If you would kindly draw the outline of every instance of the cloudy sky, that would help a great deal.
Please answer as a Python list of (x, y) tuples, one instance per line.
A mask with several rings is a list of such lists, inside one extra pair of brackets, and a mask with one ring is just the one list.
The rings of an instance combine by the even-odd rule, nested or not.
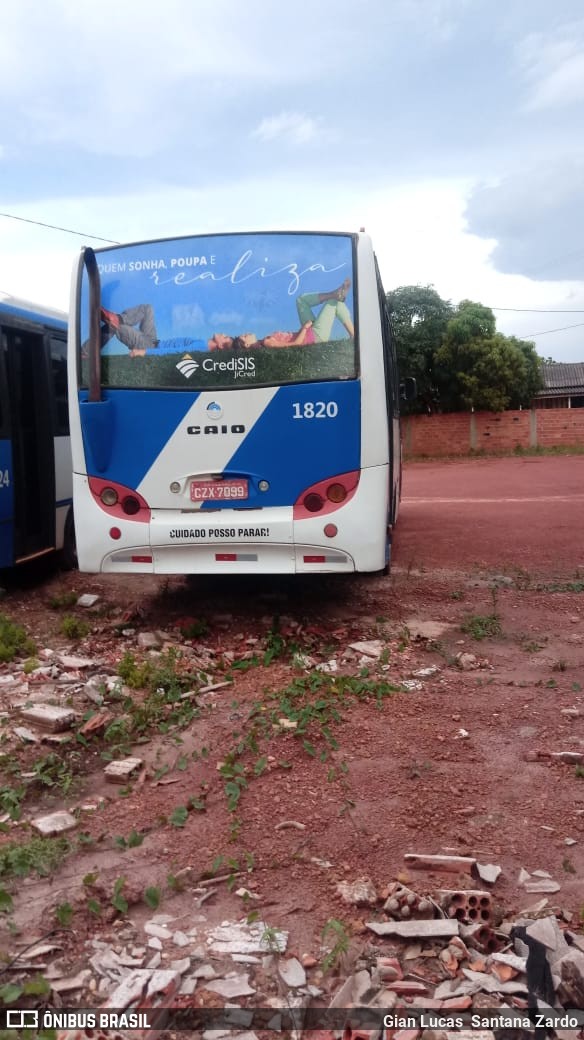
[[(0, 41), (0, 212), (0, 257), (0, 290), (67, 309), (72, 263), (81, 244), (99, 245), (90, 235), (121, 241), (229, 230), (284, 229), (357, 230), (363, 225), (373, 238), (385, 287), (432, 283), (445, 299), (473, 298), (495, 309), (500, 330), (533, 339), (540, 354), (562, 361), (584, 360), (584, 9), (580, 0), (310, 0), (163, 0), (98, 0), (21, 0), (3, 7)], [(82, 232), (81, 238), (23, 221), (36, 221)]]

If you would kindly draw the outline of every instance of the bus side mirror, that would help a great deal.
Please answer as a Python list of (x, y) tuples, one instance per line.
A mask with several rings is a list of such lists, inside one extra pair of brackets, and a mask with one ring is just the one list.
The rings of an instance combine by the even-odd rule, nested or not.
[(413, 377), (406, 377), (402, 383), (400, 383), (400, 397), (407, 402), (413, 401), (417, 396), (417, 388), (416, 379)]

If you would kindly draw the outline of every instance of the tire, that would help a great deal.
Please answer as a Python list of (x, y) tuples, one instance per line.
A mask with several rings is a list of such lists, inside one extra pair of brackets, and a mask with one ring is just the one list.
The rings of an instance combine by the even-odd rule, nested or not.
[[(389, 576), (391, 568), (392, 550), (392, 533), (388, 528), (388, 534), (387, 538), (386, 551), (387, 559), (388, 561), (382, 569), (378, 572), (379, 576)], [(393, 528), (393, 523), (390, 527)]]
[(72, 507), (68, 513), (65, 524), (63, 547), (60, 554), (60, 562), (64, 570), (72, 570), (77, 568), (78, 562), (76, 547), (75, 529), (74, 525), (73, 512)]

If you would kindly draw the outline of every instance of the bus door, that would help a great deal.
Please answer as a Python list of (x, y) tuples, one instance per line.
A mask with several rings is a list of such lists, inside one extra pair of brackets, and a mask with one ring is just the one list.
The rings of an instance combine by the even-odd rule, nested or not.
[(3, 334), (9, 405), (9, 426), (12, 445), (13, 529), (13, 564), (55, 548), (55, 509), (53, 417), (51, 412), (45, 339), (43, 334), (5, 327)]
[(13, 536), (13, 476), (9, 421), (9, 399), (7, 389), (7, 379), (5, 363), (5, 339), (0, 328), (0, 568), (10, 567), (14, 559)]

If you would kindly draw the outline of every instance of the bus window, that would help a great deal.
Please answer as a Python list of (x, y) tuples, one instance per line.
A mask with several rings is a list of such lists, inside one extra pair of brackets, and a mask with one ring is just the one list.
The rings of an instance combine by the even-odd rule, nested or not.
[(0, 326), (0, 438), (8, 436), (7, 421), (7, 405), (5, 397), (7, 386), (7, 379), (5, 365), (6, 343), (5, 334)]
[[(353, 240), (350, 235), (284, 234), (222, 235), (155, 243), (148, 248), (116, 247), (100, 253), (104, 305), (101, 310), (101, 386), (115, 388), (130, 387), (189, 390), (242, 389), (263, 386), (357, 378), (354, 294), (355, 281)], [(81, 385), (88, 385), (88, 285), (84, 277), (81, 300)], [(110, 271), (124, 274), (118, 279), (109, 278)]]
[(67, 376), (67, 344), (65, 339), (50, 336), (50, 359), (54, 406), (54, 420), (55, 426), (54, 431), (56, 436), (69, 436), (68, 401)]
[(40, 555), (64, 549), (67, 528), (72, 526), (72, 469), (67, 417), (66, 346), (66, 316), (10, 297), (0, 300), (0, 566), (9, 567)]

